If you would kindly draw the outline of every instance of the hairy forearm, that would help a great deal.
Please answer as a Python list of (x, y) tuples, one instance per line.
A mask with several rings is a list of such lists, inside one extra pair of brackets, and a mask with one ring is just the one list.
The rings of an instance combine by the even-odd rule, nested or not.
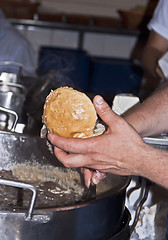
[[(140, 160), (141, 164), (138, 170), (138, 175), (140, 175), (147, 178), (156, 183), (168, 189), (168, 151), (162, 150), (155, 148), (149, 146), (148, 145), (144, 153), (140, 154), (142, 155)], [(142, 163), (142, 159), (143, 157), (143, 161)]]
[(126, 121), (137, 130), (140, 135), (144, 137), (145, 136), (150, 136), (163, 133), (167, 133), (168, 131), (168, 85), (167, 83), (161, 87), (150, 97), (133, 109), (132, 112), (127, 113), (123, 116)]

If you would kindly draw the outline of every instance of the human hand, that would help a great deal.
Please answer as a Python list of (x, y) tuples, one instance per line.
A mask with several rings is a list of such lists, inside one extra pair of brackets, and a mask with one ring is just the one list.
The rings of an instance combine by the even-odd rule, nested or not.
[(96, 170), (87, 168), (81, 168), (81, 171), (84, 175), (85, 184), (88, 189), (90, 187), (90, 183), (91, 184), (97, 185), (100, 181), (106, 177), (106, 174)]
[(139, 135), (124, 119), (114, 113), (105, 101), (99, 96), (94, 97), (94, 105), (97, 112), (103, 121), (108, 125), (108, 129), (103, 135), (89, 138), (86, 139), (68, 138), (61, 137), (57, 135), (49, 134), (48, 138), (54, 146), (54, 152), (59, 161), (63, 163), (64, 166), (69, 167), (84, 167), (88, 169), (93, 169), (97, 170), (102, 173), (111, 173), (121, 175), (141, 175), (144, 157), (147, 150), (148, 146), (142, 139)]

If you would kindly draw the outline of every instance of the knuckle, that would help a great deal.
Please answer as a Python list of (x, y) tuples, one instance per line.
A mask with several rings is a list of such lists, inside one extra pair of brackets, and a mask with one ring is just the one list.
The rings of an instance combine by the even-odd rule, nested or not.
[(101, 110), (102, 114), (106, 114), (110, 111), (111, 111), (110, 107), (107, 105), (104, 106), (104, 108), (103, 106)]
[(70, 168), (71, 166), (69, 165), (71, 165), (69, 161), (64, 161), (63, 164), (66, 168)]

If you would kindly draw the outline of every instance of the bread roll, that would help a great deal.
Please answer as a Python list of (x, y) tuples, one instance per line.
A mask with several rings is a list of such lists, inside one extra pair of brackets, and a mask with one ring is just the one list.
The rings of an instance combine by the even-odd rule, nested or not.
[(83, 138), (92, 137), (94, 130), (97, 120), (97, 115), (94, 107), (90, 99), (83, 93), (68, 87), (61, 87), (51, 92), (47, 97), (44, 105), (43, 120), (49, 132), (65, 137), (71, 138), (72, 137)]

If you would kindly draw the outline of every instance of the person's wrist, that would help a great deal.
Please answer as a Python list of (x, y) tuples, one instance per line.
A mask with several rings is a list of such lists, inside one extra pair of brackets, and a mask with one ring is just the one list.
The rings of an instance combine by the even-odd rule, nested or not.
[(131, 126), (138, 132), (140, 136), (143, 136), (143, 132), (142, 123), (144, 122), (144, 118), (142, 116), (138, 116), (138, 114), (136, 115), (137, 114), (133, 114), (129, 115), (123, 116), (126, 122)]

